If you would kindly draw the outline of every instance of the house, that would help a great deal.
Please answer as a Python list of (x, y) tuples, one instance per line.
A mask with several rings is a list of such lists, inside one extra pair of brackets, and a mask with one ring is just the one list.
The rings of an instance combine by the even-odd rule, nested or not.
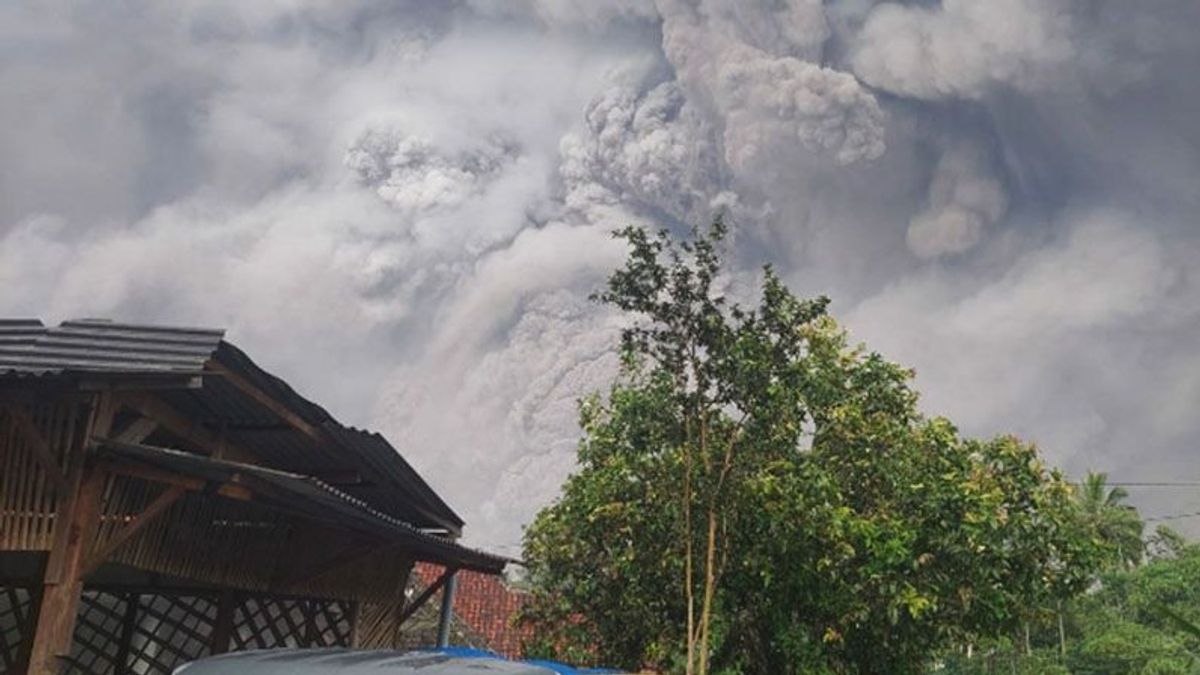
[(428, 562), (442, 571), (427, 588), (437, 591), (458, 571), (483, 577), (502, 574), (507, 559), (457, 544), (465, 524), (381, 435), (347, 426), (265, 370), (225, 338), (223, 331), (81, 320), (48, 327), (39, 320), (0, 320), (0, 673), (169, 674), (176, 665), (206, 655), (253, 648), (336, 646), (391, 647), (399, 645), (407, 622), (435, 593), (405, 596), (412, 566)]

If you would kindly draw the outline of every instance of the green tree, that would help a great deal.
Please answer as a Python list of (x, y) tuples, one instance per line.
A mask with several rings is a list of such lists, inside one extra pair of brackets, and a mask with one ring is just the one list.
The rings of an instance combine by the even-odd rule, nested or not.
[(1107, 473), (1089, 473), (1079, 487), (1079, 501), (1086, 523), (1100, 540), (1112, 553), (1111, 564), (1132, 568), (1140, 562), (1144, 551), (1143, 536), (1144, 524), (1135, 508), (1125, 502), (1129, 493), (1122, 487), (1108, 487)]
[(909, 371), (848, 343), (843, 331), (826, 314), (826, 299), (799, 300), (766, 268), (760, 300), (752, 309), (728, 302), (717, 290), (724, 225), (719, 222), (683, 244), (636, 229), (622, 230), (632, 254), (598, 298), (634, 315), (636, 322), (622, 338), (623, 373), (606, 397), (593, 396), (583, 403), (579, 470), (566, 481), (561, 499), (539, 514), (526, 533), (525, 556), (534, 593), (525, 618), (539, 629), (531, 651), (634, 668), (645, 665), (682, 672), (915, 673), (939, 647), (1015, 629), (1024, 609), (1074, 594), (1090, 578), (1098, 555), (1093, 537), (1086, 536), (1068, 483), (1040, 463), (1035, 448), (1011, 438), (963, 440), (949, 422), (920, 415)]

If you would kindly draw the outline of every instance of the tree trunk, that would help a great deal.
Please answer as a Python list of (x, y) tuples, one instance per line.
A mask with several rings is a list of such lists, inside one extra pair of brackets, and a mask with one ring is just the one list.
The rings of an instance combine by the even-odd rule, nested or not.
[(683, 497), (685, 554), (685, 592), (687, 609), (686, 644), (687, 650), (686, 675), (694, 675), (696, 638), (695, 627), (694, 581), (693, 558), (693, 547), (691, 527), (691, 502), (692, 498), (690, 449), (685, 449), (685, 469)]
[(707, 675), (708, 671), (710, 630), (712, 607), (716, 584), (715, 561), (717, 526), (717, 517), (714, 506), (709, 507), (707, 517), (707, 531), (705, 561), (705, 580), (702, 610), (700, 620), (700, 639), (698, 659), (698, 675)]
[(1063, 605), (1061, 600), (1059, 600), (1058, 605), (1057, 620), (1060, 645), (1060, 659), (1065, 663), (1066, 655), (1066, 648), (1065, 631), (1063, 611)]

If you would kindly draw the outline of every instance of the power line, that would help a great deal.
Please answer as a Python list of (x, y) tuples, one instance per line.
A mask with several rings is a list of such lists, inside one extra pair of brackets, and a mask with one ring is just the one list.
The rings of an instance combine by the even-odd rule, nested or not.
[[(1162, 487), (1173, 488), (1200, 487), (1200, 481), (1168, 481), (1148, 482), (1126, 481), (1106, 481), (1105, 486), (1110, 487)], [(1072, 484), (1077, 485), (1083, 485), (1082, 481), (1073, 481)]]
[(1176, 520), (1194, 517), (1200, 517), (1200, 512), (1193, 512), (1191, 513), (1178, 514), (1144, 518), (1142, 520), (1147, 523), (1152, 522), (1156, 522)]

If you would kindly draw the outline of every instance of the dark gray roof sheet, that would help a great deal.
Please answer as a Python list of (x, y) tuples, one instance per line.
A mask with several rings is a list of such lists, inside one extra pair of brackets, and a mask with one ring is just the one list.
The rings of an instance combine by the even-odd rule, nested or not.
[(426, 560), (444, 565), (489, 573), (499, 573), (510, 560), (462, 546), (449, 539), (423, 532), (409, 524), (380, 511), (368, 504), (315, 478), (261, 466), (211, 458), (177, 450), (109, 441), (104, 442), (99, 454), (211, 482), (221, 483), (242, 482), (253, 490), (260, 486), (267, 486), (260, 499), (275, 507), (301, 514), (307, 517), (369, 532), (403, 544)]
[(0, 320), (0, 374), (46, 375), (69, 372), (96, 373), (166, 374), (199, 372), (221, 342), (223, 335), (221, 330), (160, 327), (117, 323), (101, 320), (82, 320), (66, 321), (55, 327), (47, 327), (39, 320)]
[[(50, 328), (39, 319), (0, 319), (0, 378), (53, 377), (173, 377), (204, 372), (203, 386), (198, 389), (163, 389), (156, 395), (179, 413), (211, 430), (226, 429), (230, 440), (257, 454), (270, 466), (300, 472), (355, 468), (372, 477), (361, 485), (344, 485), (345, 491), (383, 511), (421, 527), (460, 531), (464, 522), (382, 436), (343, 425), (326, 410), (295, 391), (287, 382), (262, 369), (240, 349), (223, 339), (223, 330), (139, 325), (96, 319), (71, 320)], [(313, 427), (321, 430), (326, 438), (317, 440), (293, 430), (275, 413), (204, 367), (211, 361), (234, 372)]]

